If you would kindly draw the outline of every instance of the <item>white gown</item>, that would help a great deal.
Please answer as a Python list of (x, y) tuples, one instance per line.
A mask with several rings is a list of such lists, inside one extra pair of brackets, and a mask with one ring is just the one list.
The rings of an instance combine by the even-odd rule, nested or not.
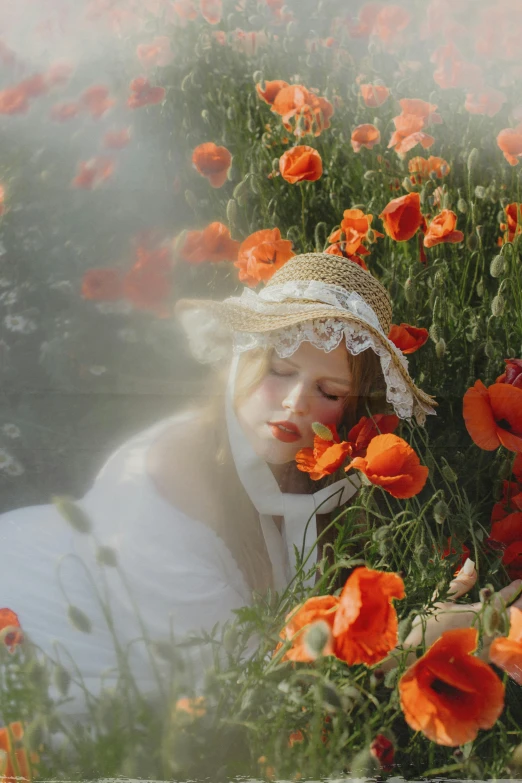
[[(225, 543), (205, 524), (184, 514), (161, 496), (146, 470), (146, 453), (155, 440), (189, 413), (183, 413), (161, 421), (127, 441), (111, 455), (79, 505), (89, 516), (98, 543), (113, 549), (138, 605), (150, 637), (153, 641), (169, 641), (171, 629), (176, 642), (191, 632), (210, 631), (216, 623), (234, 619), (233, 610), (251, 603), (251, 592), (234, 558)], [(80, 560), (85, 562), (95, 586), (103, 592), (105, 577), (108, 597), (118, 637), (123, 645), (143, 635), (128, 593), (116, 569), (97, 565), (92, 538), (73, 529), (51, 504), (23, 508), (0, 515), (0, 605), (16, 612), (25, 634), (46, 653), (57, 660), (56, 641), (61, 662), (74, 674), (67, 651), (83, 675), (85, 685), (94, 695), (99, 692), (103, 674), (108, 672), (103, 684), (108, 687), (115, 683), (116, 654), (112, 637), (91, 583)], [(142, 692), (153, 692), (157, 685), (145, 644), (139, 641), (131, 646), (130, 665)], [(204, 671), (212, 662), (211, 649), (207, 646), (186, 650), (196, 686), (200, 682)], [(84, 612), (92, 622), (92, 633), (84, 633), (74, 627), (68, 618), (69, 603)], [(74, 701), (63, 707), (78, 716), (83, 712), (82, 692), (73, 688)]]

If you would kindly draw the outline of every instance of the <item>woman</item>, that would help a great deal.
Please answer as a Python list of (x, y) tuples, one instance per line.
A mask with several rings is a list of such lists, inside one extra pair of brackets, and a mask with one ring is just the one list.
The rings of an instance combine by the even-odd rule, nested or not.
[[(158, 663), (143, 638), (156, 642), (181, 639), (234, 617), (233, 610), (251, 602), (253, 592), (285, 588), (295, 573), (294, 545), (313, 563), (316, 537), (324, 525), (322, 514), (337, 513), (359, 488), (358, 478), (346, 476), (323, 487), (296, 469), (296, 451), (313, 444), (313, 421), (351, 427), (381, 393), (398, 416), (421, 421), (434, 411), (434, 401), (412, 383), (404, 356), (387, 338), (391, 322), (391, 305), (385, 289), (369, 274), (350, 261), (324, 254), (295, 256), (278, 271), (258, 295), (250, 290), (221, 302), (184, 300), (177, 309), (194, 354), (223, 366), (209, 390), (209, 404), (188, 409), (135, 436), (112, 455), (79, 505), (93, 527), (87, 536), (85, 518), (62, 504), (62, 510), (73, 524), (69, 528), (54, 505), (15, 510), (0, 517), (0, 544), (4, 561), (0, 574), (0, 604), (16, 612), (25, 633), (51, 657), (60, 659), (89, 692), (98, 693), (103, 672), (106, 685), (115, 683), (122, 650), (128, 645), (128, 664), (143, 693), (158, 688)], [(212, 659), (209, 645), (188, 647), (196, 683)], [(440, 612), (429, 622), (429, 632), (436, 637), (458, 619)], [(473, 569), (454, 584), (454, 599), (467, 591), (477, 578)], [(78, 715), (84, 710), (81, 690), (66, 708)], [(462, 624), (470, 624), (469, 612), (462, 612)], [(122, 644), (117, 662), (114, 638)], [(233, 342), (232, 365), (227, 364)], [(116, 559), (119, 569), (108, 567)], [(95, 596), (99, 591), (106, 607)]]

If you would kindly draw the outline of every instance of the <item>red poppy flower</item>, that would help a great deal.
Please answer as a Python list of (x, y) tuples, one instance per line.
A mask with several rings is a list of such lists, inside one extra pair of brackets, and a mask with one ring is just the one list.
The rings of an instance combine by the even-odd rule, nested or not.
[(404, 354), (410, 354), (415, 352), (426, 343), (429, 337), (429, 333), (427, 329), (413, 326), (401, 322), (400, 326), (392, 324), (388, 337)]
[(83, 298), (92, 300), (103, 301), (114, 301), (123, 297), (123, 276), (121, 271), (109, 268), (88, 269), (83, 277), (81, 294)]
[(13, 115), (27, 112), (29, 108), (28, 98), (25, 92), (17, 87), (11, 87), (0, 91), (0, 114)]
[(213, 222), (201, 231), (188, 231), (183, 242), (177, 251), (181, 260), (191, 264), (196, 264), (208, 262), (213, 263), (225, 261), (236, 261), (240, 243), (232, 239), (229, 228), (220, 222)]
[(431, 221), (425, 234), (423, 245), (428, 248), (443, 243), (458, 243), (463, 241), (465, 235), (460, 231), (455, 229), (457, 218), (456, 214), (452, 210), (444, 209)]
[(160, 103), (164, 100), (166, 93), (165, 88), (159, 86), (155, 87), (151, 86), (149, 81), (146, 77), (142, 76), (134, 79), (130, 84), (130, 88), (131, 94), (127, 101), (127, 106), (132, 109)]
[(392, 741), (383, 734), (378, 734), (370, 744), (370, 752), (377, 760), (381, 769), (386, 772), (392, 771), (394, 764), (394, 747)]
[(142, 64), (145, 68), (164, 67), (170, 64), (174, 58), (174, 54), (170, 47), (170, 38), (167, 36), (156, 36), (151, 44), (141, 44), (137, 46), (136, 53)]
[(162, 317), (169, 316), (169, 311), (165, 301), (170, 298), (172, 282), (170, 274), (163, 268), (152, 265), (138, 263), (125, 275), (123, 283), (124, 295), (138, 309), (151, 311)]
[(504, 383), (509, 384), (518, 388), (522, 388), (522, 359), (505, 359), (506, 369), (504, 373), (497, 377), (496, 383)]
[(83, 161), (79, 163), (77, 175), (72, 182), (72, 186), (77, 188), (91, 190), (104, 182), (112, 176), (115, 168), (114, 163), (111, 159), (102, 156), (98, 156), (88, 161)]
[[(445, 548), (440, 555), (441, 559), (444, 559), (450, 555), (456, 555), (459, 551), (461, 555), (457, 568), (454, 573), (454, 576), (457, 576), (460, 570), (471, 553), (467, 545), (455, 539), (450, 535), (447, 540), (447, 543)], [(454, 540), (458, 546), (458, 551), (453, 544)]]
[(335, 472), (344, 462), (347, 456), (351, 454), (351, 445), (347, 442), (341, 442), (335, 425), (322, 425), (330, 431), (331, 438), (326, 439), (316, 434), (314, 437), (314, 444), (313, 448), (306, 448), (302, 449), (296, 454), (295, 459), (298, 469), (309, 474), (312, 480), (318, 480)]
[(500, 223), (500, 229), (506, 232), (504, 239), (508, 242), (513, 242), (516, 237), (522, 233), (522, 204), (514, 202), (507, 205), (504, 209), (506, 215), (507, 223)]
[(418, 193), (410, 193), (406, 195), (393, 200), (389, 202), (379, 217), (383, 220), (385, 231), (391, 238), (397, 241), (405, 241), (413, 237), (422, 223), (423, 217), (420, 208), (420, 197)]
[(203, 18), (211, 25), (219, 24), (221, 20), (223, 11), (223, 5), (222, 0), (200, 0), (200, 10)]
[(316, 181), (321, 177), (323, 172), (322, 161), (320, 154), (314, 148), (304, 145), (300, 145), (287, 150), (281, 157), (279, 163), (280, 172), (283, 178), (288, 182), (293, 184), (303, 181)]
[(245, 239), (241, 245), (235, 266), (239, 268), (239, 279), (251, 287), (255, 286), (261, 281), (265, 282), (294, 255), (291, 241), (282, 239), (278, 228), (266, 229), (255, 232)]
[(411, 159), (408, 163), (408, 170), (410, 174), (410, 178), (414, 184), (418, 184), (430, 178), (430, 175), (433, 173), (440, 179), (450, 173), (450, 167), (445, 159), (431, 155), (428, 159), (418, 156)]
[(357, 153), (364, 147), (371, 150), (374, 146), (380, 142), (380, 131), (372, 124), (363, 124), (354, 128), (351, 135), (351, 144), (355, 153)]
[(212, 142), (208, 142), (199, 145), (193, 150), (192, 159), (193, 165), (200, 174), (208, 179), (211, 186), (215, 188), (221, 187), (225, 184), (232, 160), (232, 156), (226, 147), (218, 146)]
[(465, 108), (470, 114), (483, 115), (491, 117), (495, 116), (500, 110), (507, 99), (505, 93), (492, 88), (488, 88), (478, 93), (471, 92), (466, 95)]
[(340, 256), (350, 260), (360, 266), (364, 270), (368, 271), (368, 267), (365, 263), (363, 259), (356, 255), (350, 254), (346, 251), (347, 243), (345, 242), (339, 242), (331, 245), (327, 247), (324, 251), (324, 253), (329, 254)]
[(504, 551), (502, 558), (502, 563), (505, 568), (511, 580), (522, 579), (522, 540), (517, 540), (508, 545)]
[(497, 136), (497, 145), (503, 153), (505, 158), (512, 167), (518, 165), (520, 157), (522, 157), (522, 124), (513, 129), (509, 128), (501, 130)]
[(382, 85), (366, 84), (360, 84), (360, 91), (364, 102), (367, 107), (374, 108), (380, 107), (388, 99), (390, 92), (388, 88)]
[(80, 102), (90, 113), (93, 118), (98, 119), (102, 117), (109, 109), (115, 105), (116, 101), (109, 97), (109, 89), (103, 85), (93, 85), (84, 91), (80, 97)]
[(399, 418), (394, 414), (375, 414), (371, 417), (363, 416), (356, 425), (353, 426), (347, 435), (347, 440), (352, 446), (352, 457), (365, 457), (368, 446), (373, 438), (380, 434), (384, 434), (393, 433), (399, 424)]
[(495, 450), (501, 445), (513, 452), (522, 452), (522, 389), (503, 383), (496, 383), (486, 388), (481, 381), (477, 380), (473, 387), (467, 390), (463, 399), (463, 414), (467, 430), (473, 440), (480, 448), (490, 451)]
[(0, 631), (10, 628), (11, 630), (4, 636), (4, 643), (10, 653), (13, 653), (16, 647), (23, 642), (23, 635), (18, 617), (15, 612), (7, 608), (2, 608), (0, 611)]
[(470, 628), (445, 631), (422, 657), (408, 669), (399, 682), (400, 701), (406, 722), (415, 731), (420, 731), (435, 743), (446, 746), (457, 746), (473, 741), (477, 736), (479, 729), (491, 729), (504, 709), (504, 684), (487, 664), (472, 655), (477, 646), (478, 630)]
[[(323, 97), (317, 95), (301, 85), (291, 85), (278, 91), (272, 105), (272, 111), (281, 115), (284, 127), (288, 130), (293, 130), (296, 136), (302, 136), (308, 134), (319, 136), (322, 131), (330, 127), (330, 119), (334, 113), (334, 109), (331, 103)], [(292, 126), (291, 120), (295, 120)]]
[(420, 492), (426, 483), (429, 471), (427, 467), (421, 465), (417, 454), (404, 440), (393, 434), (383, 434), (374, 437), (368, 446), (365, 458), (357, 457), (345, 468), (346, 472), (353, 468), (362, 471), (372, 483), (381, 487), (395, 497), (404, 499), (412, 497)]
[(103, 138), (103, 147), (110, 149), (123, 149), (130, 143), (131, 137), (130, 130), (126, 128), (119, 131), (110, 131), (105, 134)]
[(461, 88), (480, 90), (483, 86), (483, 81), (482, 69), (478, 65), (465, 61), (463, 56), (451, 40), (448, 43), (437, 48), (433, 53), (431, 57), (431, 62), (435, 63), (437, 67), (433, 75), (434, 80), (442, 89)]
[(284, 88), (289, 86), (287, 82), (282, 80), (275, 80), (271, 81), (266, 81), (263, 89), (260, 83), (256, 84), (256, 90), (260, 98), (268, 104), (272, 105), (279, 92)]
[(384, 659), (397, 644), (398, 621), (396, 612), (391, 599), (402, 599), (405, 595), (403, 582), (398, 574), (377, 571), (363, 567), (354, 568), (341, 593), (333, 624), (334, 649), (336, 656), (350, 665), (362, 663), (370, 666)]
[[(365, 214), (361, 209), (348, 209), (344, 211), (340, 227), (329, 236), (328, 241), (332, 243), (340, 242), (344, 251), (350, 256), (356, 253), (364, 255), (370, 253), (362, 243), (367, 240), (373, 218), (372, 214)], [(385, 236), (372, 228), (373, 240)]]
[(522, 686), (522, 611), (513, 606), (510, 610), (510, 628), (508, 636), (494, 639), (489, 650), (489, 661), (505, 671), (516, 682)]

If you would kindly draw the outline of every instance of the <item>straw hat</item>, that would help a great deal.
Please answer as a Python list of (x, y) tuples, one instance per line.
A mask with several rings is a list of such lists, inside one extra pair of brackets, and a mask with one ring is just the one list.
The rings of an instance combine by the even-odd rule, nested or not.
[(386, 398), (401, 418), (415, 417), (422, 424), (427, 414), (434, 414), (435, 400), (416, 386), (409, 374), (407, 361), (403, 354), (388, 338), (392, 320), (392, 307), (387, 291), (371, 274), (346, 258), (322, 253), (310, 253), (293, 257), (280, 268), (259, 292), (245, 288), (241, 296), (227, 298), (223, 301), (183, 299), (176, 304), (176, 313), (187, 335), (192, 352), (202, 362), (220, 362), (229, 354), (231, 342), (235, 354), (258, 347), (274, 347), (280, 356), (290, 356), (305, 339), (325, 351), (335, 349), (344, 337), (347, 349), (355, 355), (371, 347), (379, 357), (387, 389)]

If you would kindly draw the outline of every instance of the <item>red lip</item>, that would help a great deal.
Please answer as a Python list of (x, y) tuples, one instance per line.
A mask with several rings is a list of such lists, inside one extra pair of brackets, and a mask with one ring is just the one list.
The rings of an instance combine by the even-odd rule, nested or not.
[[(301, 433), (297, 426), (290, 422), (283, 421), (279, 422), (269, 422), (268, 425), (270, 428), (273, 436), (277, 439), (283, 442), (294, 442), (302, 438)], [(283, 427), (291, 431), (286, 431), (280, 428)]]

